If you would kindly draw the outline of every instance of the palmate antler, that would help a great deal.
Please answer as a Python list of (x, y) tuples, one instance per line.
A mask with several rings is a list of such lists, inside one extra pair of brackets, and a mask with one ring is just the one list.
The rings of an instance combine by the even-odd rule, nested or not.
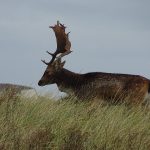
[(67, 55), (71, 52), (70, 47), (71, 49), (71, 42), (69, 40), (69, 35), (70, 31), (69, 33), (65, 33), (65, 31), (66, 27), (62, 24), (58, 22), (60, 21), (57, 21), (57, 24), (53, 26), (49, 26), (49, 28), (52, 28), (54, 32), (56, 37), (57, 47), (56, 51), (53, 53), (51, 53), (47, 51), (47, 53), (51, 55), (52, 57), (51, 61), (48, 63), (46, 63), (43, 59), (42, 62), (43, 62), (47, 65), (51, 64), (54, 61), (58, 54), (62, 54), (58, 57), (61, 58), (66, 55)]

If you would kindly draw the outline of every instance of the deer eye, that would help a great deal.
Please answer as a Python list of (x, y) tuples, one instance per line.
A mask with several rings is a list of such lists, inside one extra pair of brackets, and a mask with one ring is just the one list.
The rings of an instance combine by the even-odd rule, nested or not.
[(45, 74), (48, 74), (49, 72), (50, 71), (45, 71)]

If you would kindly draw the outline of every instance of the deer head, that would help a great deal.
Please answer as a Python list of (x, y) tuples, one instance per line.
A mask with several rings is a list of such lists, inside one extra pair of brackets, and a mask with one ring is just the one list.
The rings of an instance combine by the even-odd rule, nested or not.
[(56, 83), (55, 80), (57, 76), (58, 73), (59, 75), (59, 73), (63, 67), (65, 63), (65, 61), (61, 62), (61, 58), (56, 59), (53, 63), (52, 63), (48, 65), (42, 77), (38, 83), (39, 86), (43, 86), (48, 84), (52, 84)]
[[(63, 67), (65, 63), (65, 61), (63, 62), (61, 62), (61, 58), (66, 55), (73, 51), (70, 50), (71, 46), (71, 42), (69, 40), (69, 33), (65, 33), (65, 31), (66, 27), (62, 24), (57, 21), (57, 24), (53, 26), (50, 26), (50, 28), (52, 28), (54, 32), (56, 37), (57, 47), (56, 51), (53, 53), (51, 53), (47, 51), (47, 53), (51, 55), (52, 57), (52, 59), (48, 63), (43, 60), (42, 61), (43, 63), (47, 65), (47, 67), (42, 77), (38, 83), (39, 86), (43, 86), (48, 84), (52, 84), (55, 83), (55, 79), (57, 74), (60, 72)], [(59, 57), (56, 56), (59, 55)]]

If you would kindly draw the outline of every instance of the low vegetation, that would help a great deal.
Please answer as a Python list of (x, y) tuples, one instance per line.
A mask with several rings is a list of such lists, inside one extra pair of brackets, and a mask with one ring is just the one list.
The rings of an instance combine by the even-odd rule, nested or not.
[(4, 92), (0, 97), (0, 149), (5, 150), (65, 150), (150, 150), (150, 110), (146, 107), (130, 107), (123, 105), (110, 105), (96, 100), (92, 102), (78, 102), (73, 98), (68, 98), (61, 100), (57, 101), (46, 96), (35, 97), (29, 98), (22, 97), (16, 94), (14, 90)]

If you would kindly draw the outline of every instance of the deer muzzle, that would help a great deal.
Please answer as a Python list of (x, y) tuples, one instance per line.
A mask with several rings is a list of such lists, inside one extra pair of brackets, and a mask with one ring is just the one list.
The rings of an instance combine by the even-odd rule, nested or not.
[(39, 86), (44, 86), (45, 85), (43, 81), (41, 79), (38, 83)]

